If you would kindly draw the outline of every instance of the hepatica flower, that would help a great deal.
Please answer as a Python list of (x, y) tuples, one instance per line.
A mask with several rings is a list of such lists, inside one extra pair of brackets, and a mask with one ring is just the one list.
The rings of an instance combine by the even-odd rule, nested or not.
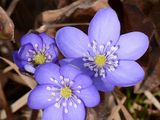
[(73, 67), (68, 65), (61, 67), (55, 64), (51, 63), (45, 63), (45, 64), (38, 66), (38, 67), (35, 72), (35, 79), (38, 83), (39, 85), (34, 89), (32, 91), (29, 96), (28, 100), (28, 104), (30, 108), (35, 109), (44, 109), (44, 114), (43, 112), (42, 120), (84, 120), (85, 118), (85, 106), (88, 107), (93, 107), (99, 103), (100, 98), (97, 89), (93, 86), (92, 81), (89, 76), (88, 76), (84, 74), (80, 71)]
[(37, 34), (31, 33), (24, 35), (21, 39), (21, 46), (19, 50), (14, 52), (13, 56), (14, 60), (14, 61), (20, 69), (25, 70), (29, 72), (34, 73), (36, 67), (41, 64), (48, 62), (52, 62), (55, 61), (58, 55), (58, 53), (57, 49), (55, 45), (54, 39), (48, 35), (44, 33)]
[(95, 86), (101, 91), (109, 91), (113, 90), (114, 86), (125, 86), (123, 87), (131, 86), (136, 84), (144, 78), (144, 72), (140, 65), (134, 61), (141, 57), (146, 51), (149, 43), (148, 38), (144, 33), (140, 32), (131, 32), (121, 35), (120, 34), (120, 24), (117, 16), (115, 12), (112, 8), (104, 8), (99, 10), (91, 21), (89, 25), (88, 36), (80, 30), (74, 27), (66, 27), (62, 28), (57, 32), (56, 37), (56, 43), (60, 50), (66, 58), (59, 63), (64, 64), (68, 63), (78, 67), (86, 73), (92, 76)]

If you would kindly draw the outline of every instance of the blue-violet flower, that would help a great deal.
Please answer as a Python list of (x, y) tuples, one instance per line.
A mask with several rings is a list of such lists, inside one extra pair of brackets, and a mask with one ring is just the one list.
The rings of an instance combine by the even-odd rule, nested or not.
[(21, 46), (19, 50), (14, 52), (13, 55), (13, 57), (14, 61), (21, 70), (25, 70), (29, 72), (34, 73), (36, 67), (41, 64), (48, 62), (53, 62), (57, 59), (58, 53), (58, 51), (55, 45), (54, 39), (47, 34), (45, 33), (36, 34), (32, 33), (31, 33), (24, 35), (21, 39)]
[(92, 76), (95, 86), (101, 91), (112, 91), (114, 88), (114, 86), (121, 86), (125, 87), (134, 85), (143, 80), (144, 76), (144, 72), (140, 65), (134, 61), (141, 57), (146, 51), (148, 47), (149, 43), (148, 37), (144, 33), (140, 32), (131, 32), (121, 35), (120, 34), (120, 24), (116, 12), (111, 8), (104, 8), (99, 10), (91, 21), (89, 25), (88, 36), (80, 30), (74, 27), (64, 27), (59, 30), (56, 35), (56, 42), (58, 47), (62, 53), (66, 58), (60, 62), (61, 65), (69, 63), (76, 66), (89, 75)]
[(28, 98), (28, 104), (30, 108), (35, 109), (44, 109), (44, 114), (43, 112), (42, 120), (84, 120), (85, 118), (85, 106), (88, 107), (93, 107), (97, 105), (99, 103), (100, 99), (99, 94), (95, 86), (93, 86), (92, 81), (89, 76), (88, 76), (84, 74), (73, 66), (68, 65), (60, 67), (57, 65), (53, 63), (44, 63), (46, 64), (39, 65), (36, 70), (35, 73), (35, 79), (38, 83), (39, 85), (31, 91), (31, 92)]

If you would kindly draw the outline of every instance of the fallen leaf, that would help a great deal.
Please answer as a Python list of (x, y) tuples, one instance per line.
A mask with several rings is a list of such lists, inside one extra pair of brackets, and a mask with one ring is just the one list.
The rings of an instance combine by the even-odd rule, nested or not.
[(14, 25), (12, 21), (5, 11), (4, 11), (2, 7), (0, 7), (0, 40), (14, 40)]

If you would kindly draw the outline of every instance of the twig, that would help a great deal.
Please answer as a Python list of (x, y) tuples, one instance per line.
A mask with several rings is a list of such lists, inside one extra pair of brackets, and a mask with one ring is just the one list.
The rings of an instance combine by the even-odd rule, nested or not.
[(9, 17), (11, 14), (12, 14), (16, 6), (19, 1), (20, 0), (12, 0), (12, 1), (7, 10), (6, 11)]

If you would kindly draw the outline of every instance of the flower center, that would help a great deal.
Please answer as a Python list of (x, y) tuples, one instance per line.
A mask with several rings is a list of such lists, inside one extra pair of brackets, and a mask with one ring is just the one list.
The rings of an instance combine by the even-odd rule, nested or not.
[(46, 58), (44, 54), (40, 53), (36, 55), (35, 55), (33, 59), (34, 59), (35, 64), (43, 64), (45, 62)]
[(101, 54), (97, 55), (96, 55), (95, 59), (95, 63), (99, 66), (104, 66), (106, 62), (106, 57), (103, 55), (99, 55)]
[(97, 77), (99, 76), (105, 78), (106, 74), (106, 71), (112, 72), (110, 71), (115, 71), (119, 64), (118, 54), (117, 56), (116, 52), (119, 48), (121, 46), (117, 45), (112, 45), (112, 41), (109, 41), (105, 44), (100, 44), (100, 45), (95, 41), (94, 41), (90, 44), (88, 44), (88, 46), (90, 49), (85, 53), (83, 58), (82, 59), (84, 62), (84, 67), (86, 67), (90, 69), (92, 71), (94, 71), (94, 76)]
[(68, 99), (72, 94), (72, 90), (70, 88), (66, 87), (64, 88), (62, 88), (60, 94), (60, 95), (66, 99)]

